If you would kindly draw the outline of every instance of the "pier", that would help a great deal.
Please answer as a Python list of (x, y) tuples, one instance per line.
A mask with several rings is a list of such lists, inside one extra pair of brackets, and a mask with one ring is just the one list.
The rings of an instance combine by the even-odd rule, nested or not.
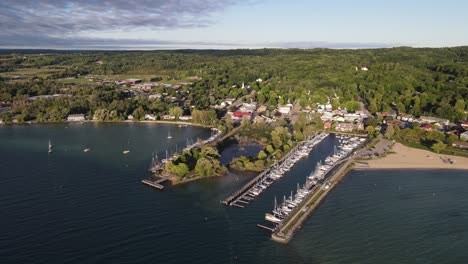
[[(295, 152), (297, 150), (309, 141), (308, 140), (302, 141), (297, 144), (289, 153), (277, 162), (272, 165), (266, 169), (254, 178), (244, 185), (237, 191), (223, 201), (224, 205), (231, 206), (243, 207), (250, 202), (252, 198), (247, 196), (247, 194), (256, 184), (261, 182), (268, 177), (268, 175), (272, 170), (276, 166), (280, 165), (291, 157)], [(318, 135), (316, 134), (310, 138), (313, 139)], [(244, 205), (239, 206), (239, 203), (241, 203)]]
[(167, 180), (166, 178), (163, 178), (153, 181), (147, 179), (143, 179), (142, 182), (144, 184), (155, 188), (160, 190), (164, 189), (164, 185), (163, 187), (162, 183)]
[(354, 163), (356, 157), (359, 157), (359, 153), (365, 149), (361, 147), (361, 149), (340, 162), (341, 166), (329, 177), (327, 178), (328, 186), (319, 183), (313, 187), (312, 191), (300, 205), (292, 211), (286, 219), (274, 229), (271, 237), (273, 241), (281, 243), (288, 243), (303, 224), (309, 217), (319, 206), (326, 197), (338, 184), (345, 176), (348, 170)]

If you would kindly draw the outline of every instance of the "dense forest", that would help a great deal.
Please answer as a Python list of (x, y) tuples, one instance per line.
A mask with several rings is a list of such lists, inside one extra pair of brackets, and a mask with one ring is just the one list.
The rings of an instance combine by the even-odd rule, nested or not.
[[(316, 103), (324, 103), (330, 98), (333, 106), (349, 106), (354, 102), (363, 102), (371, 112), (392, 111), (417, 115), (432, 115), (458, 121), (466, 119), (468, 91), (468, 47), (430, 49), (401, 47), (389, 49), (343, 50), (319, 49), (304, 50), (294, 49), (229, 50), (202, 50), (105, 52), (101, 51), (29, 53), (4, 51), (0, 56), (0, 100), (7, 110), (2, 111), (0, 118), (6, 121), (14, 120), (59, 121), (65, 119), (68, 114), (84, 113), (90, 116), (98, 113), (101, 120), (122, 120), (133, 113), (139, 116), (143, 113), (166, 114), (174, 107), (181, 106), (187, 115), (194, 109), (205, 110), (227, 98), (238, 98), (244, 95), (244, 100), (253, 100), (272, 109), (279, 104), (299, 102), (302, 107), (316, 107)], [(151, 100), (146, 96), (130, 96), (122, 86), (92, 82), (90, 76), (110, 79), (129, 78), (143, 76), (144, 81), (183, 82), (194, 76), (202, 77), (191, 84), (176, 90), (162, 87), (155, 88), (154, 92), (166, 95), (164, 100)], [(63, 94), (51, 100), (41, 99), (25, 103), (31, 96)], [(250, 89), (241, 89), (244, 82)], [(178, 98), (176, 102), (169, 98)]]

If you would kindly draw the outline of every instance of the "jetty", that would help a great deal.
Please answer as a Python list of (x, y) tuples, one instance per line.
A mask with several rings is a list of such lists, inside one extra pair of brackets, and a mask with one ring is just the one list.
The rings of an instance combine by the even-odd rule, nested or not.
[(326, 197), (339, 183), (346, 175), (349, 169), (354, 163), (356, 158), (360, 157), (359, 153), (366, 149), (362, 148), (339, 162), (338, 161), (339, 168), (334, 171), (331, 176), (327, 177), (326, 184), (317, 183), (313, 188), (310, 194), (304, 199), (302, 203), (298, 206), (279, 224), (277, 226), (272, 233), (271, 237), (273, 241), (281, 243), (287, 243), (292, 239), (294, 235), (303, 225), (303, 224), (309, 217), (319, 206)]
[(143, 179), (142, 182), (144, 184), (155, 188), (160, 190), (164, 189), (164, 186), (161, 184), (167, 180), (166, 178), (161, 178), (159, 179), (154, 181), (147, 179)]

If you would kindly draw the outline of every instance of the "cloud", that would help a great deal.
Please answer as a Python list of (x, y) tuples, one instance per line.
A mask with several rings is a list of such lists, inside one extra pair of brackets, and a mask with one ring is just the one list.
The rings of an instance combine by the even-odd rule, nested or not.
[[(41, 39), (71, 37), (83, 32), (124, 31), (147, 29), (170, 29), (204, 27), (212, 24), (211, 15), (239, 2), (240, 0), (119, 0), (75, 0), (1, 0), (0, 7), (0, 46), (12, 39), (25, 40), (29, 37)], [(5, 37), (11, 39), (5, 41)]]
[(266, 47), (281, 48), (315, 48), (319, 47), (336, 48), (354, 48), (387, 47), (392, 45), (377, 43), (341, 43), (319, 42), (290, 42), (230, 43), (193, 41), (168, 41), (145, 39), (126, 39), (92, 38), (82, 37), (90, 34), (97, 35), (101, 32), (119, 32), (121, 36), (127, 32), (143, 30), (170, 30), (184, 28), (197, 28), (211, 26), (214, 22), (213, 15), (241, 2), (254, 4), (262, 0), (0, 0), (0, 47), (7, 48), (37, 48), (70, 49), (153, 49), (218, 48), (222, 49), (237, 48), (262, 48)]

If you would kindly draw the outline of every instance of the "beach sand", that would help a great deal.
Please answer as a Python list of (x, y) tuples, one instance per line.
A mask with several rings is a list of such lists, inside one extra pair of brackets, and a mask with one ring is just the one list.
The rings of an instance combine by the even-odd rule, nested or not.
[[(364, 160), (361, 162), (356, 163), (355, 168), (358, 169), (453, 169), (468, 170), (468, 158), (460, 157), (459, 156), (443, 155), (424, 150), (407, 147), (397, 142), (391, 149), (394, 153), (390, 153), (386, 156), (382, 158), (371, 160)], [(448, 162), (449, 158), (453, 163)]]

